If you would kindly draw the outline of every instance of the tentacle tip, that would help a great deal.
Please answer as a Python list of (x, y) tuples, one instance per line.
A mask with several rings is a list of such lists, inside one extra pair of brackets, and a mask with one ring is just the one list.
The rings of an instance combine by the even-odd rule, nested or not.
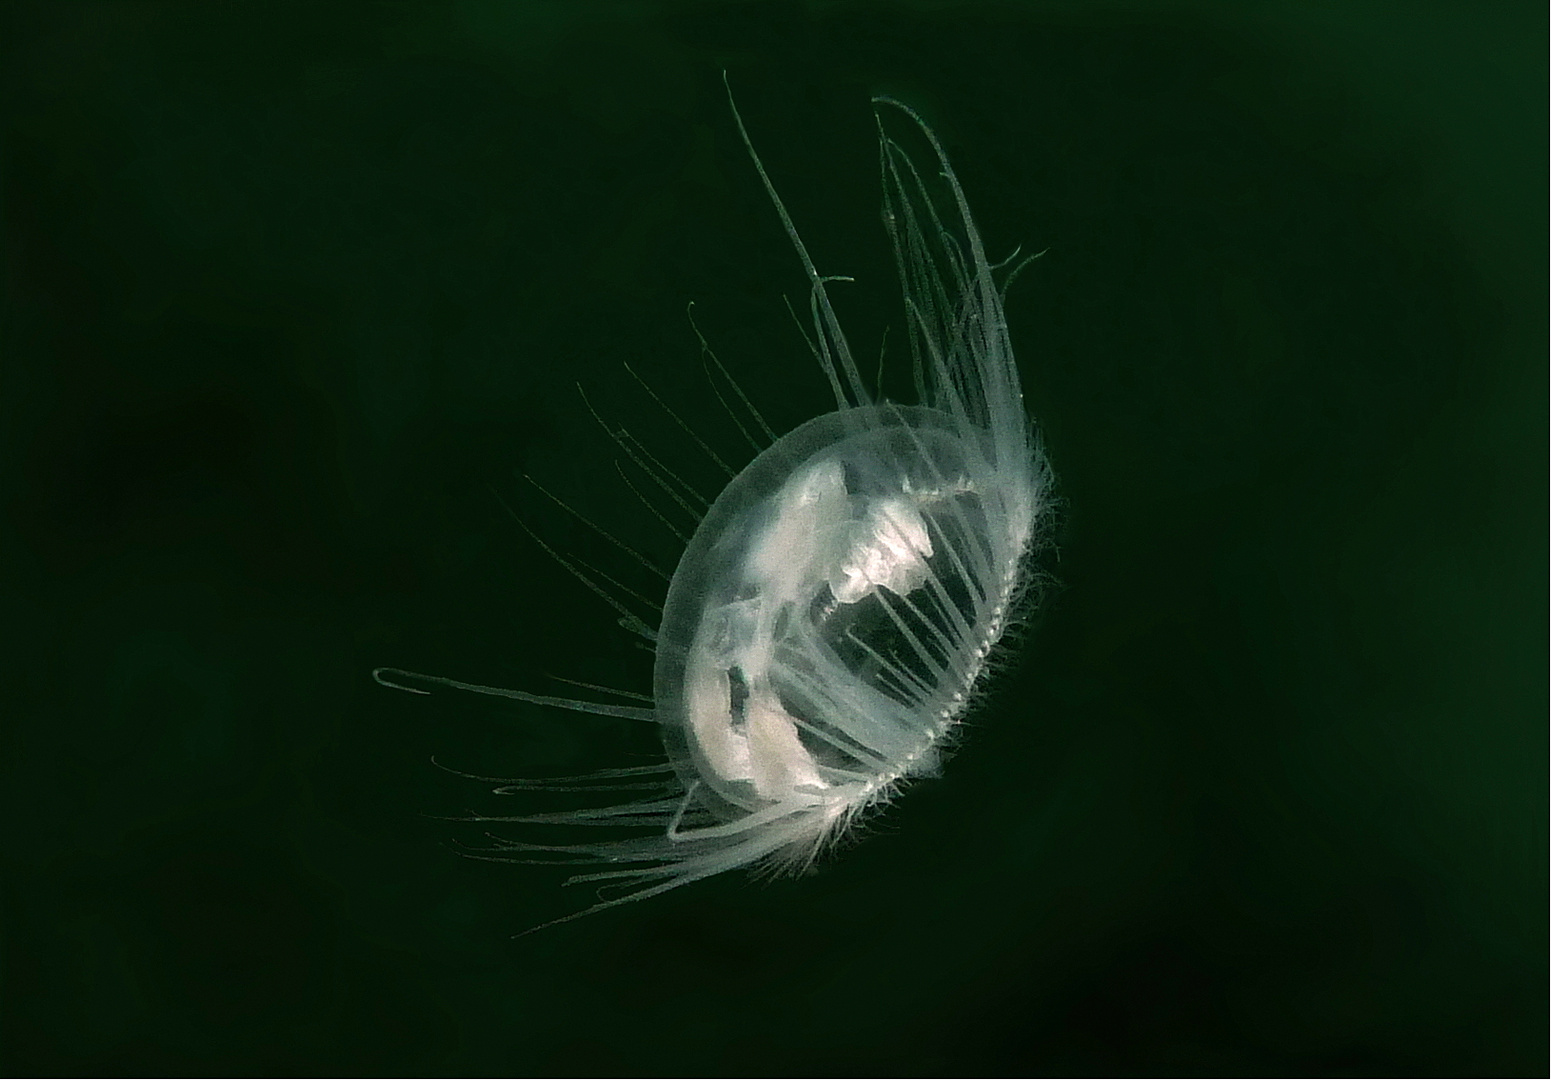
[(429, 696), (431, 692), (391, 680), (388, 675), (406, 676), (411, 674), (400, 669), (380, 667), (374, 669), (371, 673), (373, 679), (380, 685), (389, 688), (424, 696)]

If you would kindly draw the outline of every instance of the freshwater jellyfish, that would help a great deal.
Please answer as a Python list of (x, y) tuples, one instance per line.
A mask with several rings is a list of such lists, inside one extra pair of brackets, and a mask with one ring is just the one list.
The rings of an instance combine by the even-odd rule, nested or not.
[[(743, 142), (807, 276), (813, 329), (809, 346), (834, 395), (834, 409), (771, 441), (710, 504), (682, 553), (655, 627), (599, 576), (552, 550), (554, 556), (615, 609), (655, 654), (652, 696), (632, 705), (556, 697), (383, 668), (373, 673), (380, 683), (424, 694), (426, 685), (470, 690), (543, 706), (657, 724), (666, 753), (662, 761), (575, 776), (501, 782), (498, 793), (591, 792), (597, 806), (472, 819), (515, 826), (613, 826), (607, 838), (543, 844), (535, 836), (493, 837), (484, 858), (578, 865), (570, 881), (615, 886), (572, 919), (741, 867), (801, 872), (866, 812), (887, 803), (910, 780), (934, 775), (956, 727), (982, 691), (998, 640), (1033, 601), (1031, 556), (1040, 544), (1051, 503), (1051, 475), (1025, 408), (1003, 309), (1003, 292), (1015, 269), (998, 280), (953, 170), (935, 134), (908, 105), (876, 97), (885, 221), (903, 294), (917, 404), (879, 400), (865, 385), (820, 275), (756, 151), (734, 103), (731, 110)], [(902, 113), (931, 151), (927, 169), (919, 169), (883, 120)]]

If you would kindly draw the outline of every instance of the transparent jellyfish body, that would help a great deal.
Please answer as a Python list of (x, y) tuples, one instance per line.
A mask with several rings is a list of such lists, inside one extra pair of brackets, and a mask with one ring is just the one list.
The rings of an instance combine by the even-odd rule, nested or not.
[[(571, 881), (607, 884), (595, 904), (558, 922), (657, 894), (737, 867), (802, 871), (861, 815), (889, 800), (907, 781), (934, 774), (956, 728), (983, 688), (997, 642), (1031, 603), (1032, 555), (1042, 540), (1050, 504), (1050, 472), (1026, 412), (1003, 311), (1003, 290), (1016, 270), (996, 278), (954, 171), (934, 133), (914, 111), (890, 98), (876, 98), (886, 227), (893, 244), (903, 296), (918, 404), (874, 400), (863, 380), (819, 274), (733, 107), (740, 135), (808, 277), (814, 333), (808, 344), (833, 393), (836, 407), (772, 442), (712, 501), (680, 558), (655, 628), (595, 576), (557, 552), (550, 552), (615, 609), (656, 654), (650, 706), (555, 697), (384, 668), (374, 674), (384, 684), (423, 693), (432, 685), (465, 689), (544, 706), (656, 724), (665, 747), (665, 760), (579, 776), (502, 782), (499, 793), (594, 792), (599, 806), (474, 819), (516, 827), (519, 835), (494, 837), (482, 856), (511, 861), (580, 864)], [(932, 153), (931, 171), (921, 172), (883, 123), (890, 109), (909, 118)], [(522, 826), (603, 827), (610, 838), (546, 844), (520, 836)]]

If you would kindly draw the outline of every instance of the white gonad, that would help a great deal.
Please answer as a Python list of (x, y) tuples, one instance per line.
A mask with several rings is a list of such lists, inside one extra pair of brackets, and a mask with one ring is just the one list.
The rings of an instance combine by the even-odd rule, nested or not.
[[(517, 826), (614, 826), (614, 838), (561, 844), (500, 837), (481, 856), (519, 862), (559, 862), (588, 867), (569, 880), (620, 886), (571, 918), (647, 897), (738, 867), (803, 870), (861, 814), (889, 800), (907, 780), (933, 775), (956, 727), (984, 687), (995, 647), (1014, 620), (1034, 606), (1032, 557), (1048, 533), (1051, 475), (1026, 412), (1003, 309), (1004, 288), (1023, 263), (997, 279), (960, 187), (937, 137), (912, 109), (887, 97), (876, 98), (886, 221), (902, 285), (918, 405), (895, 404), (869, 394), (826, 292), (827, 278), (817, 271), (733, 106), (738, 130), (808, 277), (814, 334), (809, 346), (834, 392), (835, 408), (772, 440), (705, 510), (674, 571), (655, 630), (593, 574), (556, 553), (557, 558), (624, 615), (623, 623), (656, 651), (651, 707), (558, 698), (381, 668), (377, 681), (400, 688), (455, 687), (578, 712), (657, 723), (666, 750), (665, 761), (572, 777), (502, 782), (502, 795), (581, 790), (628, 801), (578, 810), (473, 819)], [(883, 122), (897, 112), (911, 120), (931, 152), (930, 171), (920, 171)]]

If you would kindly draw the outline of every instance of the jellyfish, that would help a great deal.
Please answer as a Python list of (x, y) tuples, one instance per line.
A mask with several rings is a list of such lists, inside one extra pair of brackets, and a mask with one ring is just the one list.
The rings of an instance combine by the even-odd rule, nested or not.
[[(1003, 309), (1004, 288), (1028, 260), (989, 262), (957, 176), (934, 132), (912, 108), (887, 96), (873, 98), (881, 158), (883, 214), (902, 290), (916, 403), (898, 403), (870, 393), (827, 293), (833, 278), (819, 273), (728, 94), (739, 135), (807, 277), (812, 328), (808, 346), (833, 395), (834, 408), (770, 442), (708, 505), (671, 576), (657, 626), (644, 619), (600, 577), (545, 545), (548, 551), (621, 615), (620, 624), (655, 653), (652, 694), (631, 705), (545, 695), (380, 667), (373, 675), (383, 684), (420, 693), (441, 685), (538, 705), (657, 725), (665, 753), (660, 761), (574, 776), (502, 781), (498, 794), (591, 793), (595, 806), (471, 819), (518, 828), (519, 837), (493, 835), (481, 857), (570, 865), (569, 883), (597, 883), (598, 901), (556, 923), (643, 899), (737, 868), (803, 872), (861, 817), (891, 801), (909, 782), (936, 774), (962, 720), (983, 694), (1003, 636), (1033, 606), (1034, 556), (1048, 533), (1052, 475), (1025, 406)], [(889, 132), (883, 116), (902, 113), (931, 153), (924, 170)], [(574, 826), (574, 841), (546, 844), (520, 829), (533, 826)]]

